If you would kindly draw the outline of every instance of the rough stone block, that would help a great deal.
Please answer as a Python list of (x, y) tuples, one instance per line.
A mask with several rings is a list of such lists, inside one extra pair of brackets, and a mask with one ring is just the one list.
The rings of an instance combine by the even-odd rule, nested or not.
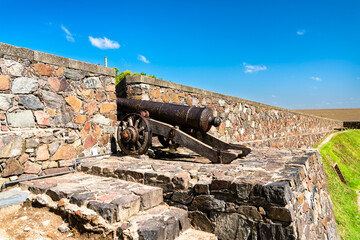
[(14, 79), (12, 83), (11, 92), (14, 94), (25, 94), (32, 93), (37, 90), (39, 86), (38, 81), (36, 78), (23, 77), (19, 77), (19, 78)]
[(0, 94), (0, 110), (7, 111), (9, 109), (13, 106), (13, 98), (14, 96), (10, 94)]
[(24, 72), (24, 68), (25, 69), (23, 65), (15, 61), (6, 59), (0, 59), (0, 67), (2, 71), (2, 73), (7, 75), (14, 76), (22, 76)]
[(34, 117), (32, 111), (28, 110), (24, 110), (26, 111), (19, 111), (10, 113), (6, 113), (6, 115), (7, 121), (9, 126), (16, 128), (30, 128), (35, 127), (35, 122)]
[(141, 187), (140, 187), (133, 190), (132, 190), (135, 194), (140, 196), (141, 198), (141, 209), (144, 210), (154, 207), (160, 204), (163, 200), (163, 190), (160, 188), (151, 187), (153, 188)]
[(19, 104), (24, 106), (25, 108), (33, 110), (42, 110), (44, 107), (40, 100), (35, 96), (33, 95), (25, 95), (23, 96), (19, 96)]
[(116, 215), (116, 219), (119, 223), (119, 221), (123, 221), (134, 215), (140, 211), (141, 199), (139, 196), (133, 195), (125, 195), (112, 201), (111, 204), (113, 204), (117, 206)]

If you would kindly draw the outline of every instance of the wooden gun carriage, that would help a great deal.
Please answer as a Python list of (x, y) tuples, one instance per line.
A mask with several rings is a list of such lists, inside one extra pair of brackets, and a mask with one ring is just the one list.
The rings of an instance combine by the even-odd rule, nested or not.
[(212, 126), (218, 127), (221, 122), (220, 118), (214, 117), (211, 109), (198, 107), (148, 101), (122, 98), (117, 98), (117, 102), (118, 110), (123, 113), (127, 113), (121, 120), (117, 130), (117, 135), (118, 143), (122, 151), (128, 155), (139, 155), (147, 153), (148, 150), (152, 143), (152, 136), (158, 136), (160, 142), (166, 147), (172, 142), (183, 146), (210, 160), (214, 163), (231, 163), (235, 158), (243, 157), (250, 153), (251, 149), (241, 145), (227, 143), (207, 133)]

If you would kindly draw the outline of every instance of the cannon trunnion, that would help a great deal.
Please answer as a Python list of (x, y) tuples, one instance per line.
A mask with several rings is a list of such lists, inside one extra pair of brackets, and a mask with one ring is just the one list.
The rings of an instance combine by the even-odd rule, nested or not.
[(214, 163), (229, 163), (235, 159), (241, 157), (246, 156), (251, 150), (245, 146), (226, 143), (217, 138), (212, 136), (207, 133), (212, 126), (218, 127), (222, 121), (218, 118), (213, 116), (211, 108), (204, 108), (165, 103), (129, 99), (121, 98), (117, 98), (118, 110), (123, 113), (128, 113), (122, 119), (118, 127), (117, 134), (118, 142), (121, 149), (125, 154), (132, 155), (138, 155), (147, 153), (148, 149), (151, 145), (153, 135), (158, 136), (161, 143), (165, 146), (171, 143), (174, 143), (182, 145), (210, 160)]

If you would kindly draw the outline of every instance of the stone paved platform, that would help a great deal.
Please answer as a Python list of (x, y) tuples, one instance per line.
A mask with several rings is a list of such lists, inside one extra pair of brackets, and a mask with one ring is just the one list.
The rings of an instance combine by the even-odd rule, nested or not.
[(135, 157), (123, 156), (110, 156), (83, 160), (78, 169), (89, 174), (116, 178), (162, 188), (164, 193), (164, 199), (168, 204), (188, 210), (192, 226), (198, 229), (216, 234), (219, 239), (246, 239), (250, 238), (265, 239), (339, 239), (331, 200), (328, 194), (325, 175), (320, 156), (317, 150), (292, 150), (268, 148), (266, 149), (257, 149), (245, 158), (234, 161), (230, 164), (211, 164), (188, 160), (163, 160), (151, 159), (146, 156)]
[[(22, 188), (26, 188), (31, 192), (30, 199), (34, 202), (47, 206), (55, 210), (71, 216), (70, 222), (80, 225), (87, 230), (102, 232), (110, 238), (115, 239), (147, 239), (151, 240), (160, 239), (175, 239), (184, 231), (190, 229), (190, 223), (188, 217), (187, 211), (174, 207), (170, 207), (163, 203), (163, 191), (161, 188), (148, 186), (142, 184), (120, 180), (115, 178), (109, 178), (80, 173), (75, 173), (51, 178), (28, 181), (21, 183)], [(208, 239), (216, 239), (214, 235), (210, 234)]]

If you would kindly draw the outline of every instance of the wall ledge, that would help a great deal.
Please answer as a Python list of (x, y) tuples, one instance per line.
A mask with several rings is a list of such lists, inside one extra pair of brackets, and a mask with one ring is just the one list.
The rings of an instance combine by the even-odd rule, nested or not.
[(262, 107), (270, 109), (288, 112), (298, 115), (306, 116), (321, 119), (331, 120), (332, 121), (342, 123), (342, 121), (338, 120), (320, 117), (315, 115), (307, 114), (287, 109), (270, 105), (257, 102), (240, 98), (222, 94), (201, 89), (184, 85), (163, 80), (140, 75), (134, 76), (126, 76), (126, 85), (131, 84), (148, 84), (156, 86), (174, 89), (178, 89), (179, 90), (193, 93), (211, 97), (220, 98), (225, 100), (238, 102), (242, 102), (246, 104)]
[(93, 64), (79, 61), (63, 57), (42, 52), (36, 51), (30, 49), (19, 47), (14, 46), (9, 44), (3, 43), (0, 42), (0, 54), (3, 54), (21, 58), (27, 59), (31, 61), (35, 61), (54, 65), (58, 66), (71, 68), (73, 69), (82, 70), (94, 73), (101, 74), (113, 77), (115, 77), (115, 69)]

